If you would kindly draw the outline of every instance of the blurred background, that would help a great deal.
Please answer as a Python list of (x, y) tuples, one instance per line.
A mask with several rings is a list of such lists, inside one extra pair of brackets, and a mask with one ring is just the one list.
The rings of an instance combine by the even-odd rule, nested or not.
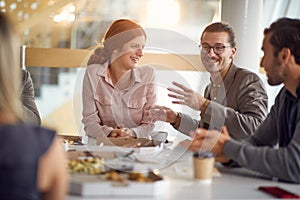
[[(9, 14), (17, 24), (21, 35), (21, 44), (30, 47), (86, 49), (95, 46), (101, 39), (111, 22), (119, 18), (129, 18), (136, 21), (149, 32), (155, 30), (159, 45), (169, 47), (159, 52), (164, 53), (168, 52), (168, 48), (174, 48), (181, 54), (199, 54), (194, 48), (199, 42), (199, 37), (205, 26), (212, 22), (226, 20), (233, 25), (244, 38), (238, 37), (238, 63), (242, 66), (254, 71), (260, 75), (264, 81), (270, 98), (269, 102), (271, 106), (277, 93), (281, 86), (271, 87), (267, 85), (265, 75), (259, 69), (259, 62), (257, 61), (251, 64), (240, 55), (247, 55), (251, 52), (250, 43), (256, 43), (254, 48), (259, 52), (255, 57), (259, 60), (261, 55), (259, 53), (262, 35), (262, 28), (268, 26), (277, 19), (284, 16), (295, 18), (300, 18), (300, 0), (294, 0), (161, 0), (0, 0), (0, 11)], [(80, 78), (84, 72), (84, 68), (77, 69), (61, 68), (53, 68), (45, 66), (37, 67), (26, 66), (32, 75), (38, 107), (42, 117), (43, 125), (55, 128), (60, 134), (82, 134), (80, 97), (75, 95), (81, 90)], [(202, 93), (205, 86), (209, 81), (207, 72), (194, 70), (173, 70), (171, 65), (165, 69), (159, 70), (157, 74), (158, 83), (160, 83), (158, 104), (166, 105), (175, 109), (188, 112), (195, 117), (199, 117), (199, 113), (193, 111), (186, 108), (177, 107), (171, 104), (167, 96), (165, 89), (171, 81), (178, 80), (189, 87)], [(253, 40), (240, 31), (251, 32), (257, 32), (258, 38)], [(175, 38), (159, 40), (159, 33), (168, 33)], [(153, 51), (150, 40), (150, 46), (146, 47), (145, 53)], [(169, 129), (168, 125), (160, 124), (158, 129)], [(243, 20), (243, 24), (233, 20)]]

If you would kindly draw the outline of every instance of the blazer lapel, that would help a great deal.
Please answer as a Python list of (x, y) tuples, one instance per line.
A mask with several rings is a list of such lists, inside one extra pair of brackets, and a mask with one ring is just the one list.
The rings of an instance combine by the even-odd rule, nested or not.
[(227, 91), (229, 90), (233, 83), (235, 78), (235, 74), (237, 69), (237, 67), (233, 62), (230, 68), (224, 78), (222, 83), (220, 85), (221, 88), (220, 89), (217, 96), (217, 101), (215, 101), (221, 104), (224, 105), (226, 104), (225, 100), (226, 102)]

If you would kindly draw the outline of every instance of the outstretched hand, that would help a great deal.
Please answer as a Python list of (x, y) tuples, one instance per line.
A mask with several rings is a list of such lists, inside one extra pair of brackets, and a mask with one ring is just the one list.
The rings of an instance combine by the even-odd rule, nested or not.
[(173, 82), (171, 83), (181, 89), (177, 89), (169, 87), (168, 90), (174, 93), (168, 94), (169, 97), (174, 98), (176, 99), (171, 102), (175, 104), (180, 104), (188, 106), (195, 110), (200, 111), (201, 106), (203, 105), (206, 99), (196, 92), (179, 83), (175, 82)]
[(146, 115), (148, 116), (150, 120), (154, 122), (157, 121), (162, 121), (172, 123), (176, 120), (177, 114), (176, 112), (169, 108), (164, 106), (162, 106), (156, 105), (145, 111)]

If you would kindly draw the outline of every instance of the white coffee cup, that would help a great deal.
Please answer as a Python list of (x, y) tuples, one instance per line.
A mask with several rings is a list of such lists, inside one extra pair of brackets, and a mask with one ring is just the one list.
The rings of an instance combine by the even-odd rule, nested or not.
[(165, 143), (167, 139), (168, 133), (169, 132), (163, 131), (155, 131), (151, 132), (150, 136), (153, 141), (154, 145), (157, 145), (155, 146), (162, 144), (160, 143)]

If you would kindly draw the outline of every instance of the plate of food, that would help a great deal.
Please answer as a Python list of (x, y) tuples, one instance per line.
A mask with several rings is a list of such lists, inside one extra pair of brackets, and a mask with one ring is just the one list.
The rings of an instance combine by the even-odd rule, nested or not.
[(96, 175), (76, 174), (72, 174), (70, 180), (69, 193), (76, 195), (85, 196), (140, 196), (153, 196), (155, 192), (163, 183), (163, 178), (159, 176), (152, 172), (144, 173), (137, 172), (133, 172), (125, 173), (112, 170), (101, 174)]
[(91, 175), (96, 174), (105, 173), (106, 171), (105, 169), (104, 160), (100, 158), (92, 156), (81, 156), (83, 157), (79, 157), (76, 159), (70, 159), (68, 162), (68, 168), (71, 174), (72, 173), (76, 173), (91, 174)]

